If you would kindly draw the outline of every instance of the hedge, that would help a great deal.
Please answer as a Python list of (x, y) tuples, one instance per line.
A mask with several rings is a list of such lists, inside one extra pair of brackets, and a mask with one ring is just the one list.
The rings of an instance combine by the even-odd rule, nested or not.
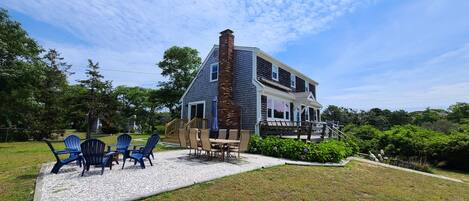
[(348, 141), (344, 141), (330, 140), (315, 144), (305, 143), (305, 142), (293, 139), (284, 139), (273, 137), (262, 138), (256, 135), (251, 137), (249, 152), (264, 155), (289, 159), (314, 162), (339, 162), (347, 157), (352, 155), (358, 152), (358, 146), (354, 142)]
[(469, 134), (463, 133), (458, 133), (446, 134), (439, 132), (412, 125), (398, 126), (394, 126), (389, 130), (382, 132), (371, 126), (364, 126), (354, 127), (348, 126), (346, 132), (359, 146), (361, 152), (366, 153), (370, 151), (377, 153), (380, 149), (384, 150), (387, 156), (397, 157), (406, 160), (406, 159), (419, 158), (436, 165), (445, 164), (454, 168), (469, 170)]

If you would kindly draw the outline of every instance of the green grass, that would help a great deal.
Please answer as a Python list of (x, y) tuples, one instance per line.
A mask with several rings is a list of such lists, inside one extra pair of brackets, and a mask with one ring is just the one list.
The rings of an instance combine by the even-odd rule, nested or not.
[[(280, 200), (399, 200), (469, 200), (469, 184), (462, 184), (387, 168), (379, 167), (357, 162), (351, 162), (344, 168), (313, 167), (295, 166), (280, 166), (227, 177), (147, 198), (147, 200)], [(0, 200), (31, 200), (33, 196), (34, 184), (41, 164), (48, 161), (55, 161), (45, 142), (28, 141), (24, 142), (0, 143)], [(436, 169), (435, 173), (468, 181), (469, 174)], [(115, 143), (116, 136), (101, 135), (94, 136), (108, 144)], [(133, 142), (143, 144), (149, 136), (132, 134), (133, 139), (142, 138), (144, 141)], [(64, 145), (59, 139), (52, 144), (58, 149), (62, 149)], [(158, 145), (157, 150), (167, 149)], [(84, 133), (76, 133), (80, 136), (84, 138)], [(74, 131), (68, 130), (66, 136)]]
[[(0, 200), (32, 200), (34, 187), (36, 178), (42, 163), (49, 161), (55, 161), (54, 157), (45, 143), (41, 141), (28, 141), (26, 142), (20, 142), (0, 143), (0, 193), (1, 197)], [(95, 135), (95, 137), (103, 141), (107, 144), (114, 144), (116, 140), (117, 135)], [(145, 141), (135, 141), (132, 143), (140, 144), (144, 144), (149, 135), (140, 135), (132, 134), (132, 138), (135, 139), (141, 138)], [(63, 149), (64, 145), (60, 138), (52, 143), (55, 149)], [(72, 133), (77, 134), (84, 139), (85, 134), (83, 133), (72, 132), (71, 130), (67, 130), (66, 136)], [(157, 151), (166, 150), (167, 148), (161, 146), (157, 146)]]
[(359, 162), (351, 162), (344, 168), (293, 166), (288, 165), (259, 170), (219, 179), (151, 197), (146, 199), (147, 201), (166, 200), (410, 200), (469, 200), (469, 185), (430, 177)]
[(439, 168), (435, 168), (431, 170), (432, 172), (432, 173), (445, 176), (452, 178), (459, 179), (463, 181), (464, 182), (469, 184), (469, 172), (464, 172), (460, 170), (448, 170)]

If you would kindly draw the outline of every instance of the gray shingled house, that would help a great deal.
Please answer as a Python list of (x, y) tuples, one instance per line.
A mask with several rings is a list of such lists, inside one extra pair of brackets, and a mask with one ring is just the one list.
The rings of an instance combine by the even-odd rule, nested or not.
[(317, 82), (255, 47), (234, 46), (234, 32), (228, 29), (220, 33), (219, 45), (214, 45), (200, 67), (196, 76), (179, 101), (182, 106), (181, 119), (205, 118), (209, 120), (208, 125), (212, 124), (211, 108), (214, 97), (218, 98), (218, 117), (219, 128), (236, 128), (254, 130), (258, 133), (260, 121), (319, 121), (321, 105), (317, 101)]

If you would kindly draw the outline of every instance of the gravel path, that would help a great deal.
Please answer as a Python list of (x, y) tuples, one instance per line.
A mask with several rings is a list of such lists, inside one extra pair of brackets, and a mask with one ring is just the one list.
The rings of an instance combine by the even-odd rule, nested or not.
[(216, 159), (209, 161), (194, 159), (189, 159), (187, 155), (188, 150), (178, 150), (155, 153), (154, 166), (150, 166), (147, 161), (147, 169), (141, 169), (138, 165), (134, 166), (133, 163), (126, 163), (126, 167), (122, 170), (119, 165), (114, 165), (113, 170), (105, 169), (104, 175), (100, 175), (100, 168), (93, 168), (81, 178), (80, 174), (82, 169), (74, 165), (64, 166), (58, 174), (49, 174), (53, 164), (49, 163), (44, 165), (37, 182), (35, 200), (132, 200), (180, 188), (226, 176), (236, 174), (261, 168), (285, 164), (287, 160), (258, 155), (246, 154), (242, 154), (242, 158), (240, 161), (222, 162)]

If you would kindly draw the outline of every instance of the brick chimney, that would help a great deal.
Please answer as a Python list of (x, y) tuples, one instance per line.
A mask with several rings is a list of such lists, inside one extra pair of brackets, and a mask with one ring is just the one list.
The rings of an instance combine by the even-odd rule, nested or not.
[(233, 98), (234, 55), (234, 39), (233, 30), (227, 29), (220, 33), (219, 42), (219, 67), (218, 90), (218, 118), (219, 128), (228, 128), (239, 129), (240, 123), (240, 116), (239, 107), (234, 103)]

